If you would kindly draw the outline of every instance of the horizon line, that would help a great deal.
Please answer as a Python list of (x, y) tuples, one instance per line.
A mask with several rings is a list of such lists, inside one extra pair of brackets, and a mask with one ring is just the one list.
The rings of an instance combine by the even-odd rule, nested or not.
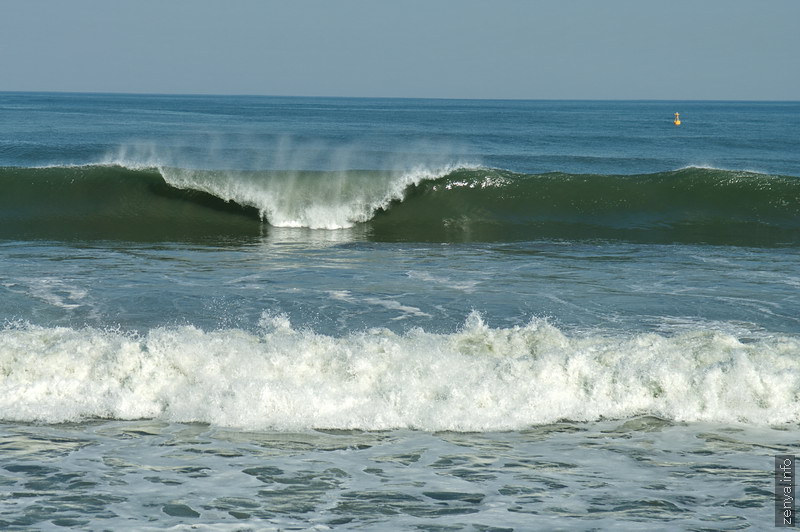
[(728, 102), (796, 103), (800, 100), (769, 99), (743, 99), (727, 98), (719, 99), (697, 98), (677, 98), (673, 99), (657, 98), (505, 98), (501, 97), (489, 98), (463, 97), (403, 96), (357, 96), (305, 95), (242, 93), (208, 93), (200, 92), (194, 93), (172, 92), (136, 92), (114, 91), (27, 90), (0, 90), (0, 94), (49, 94), (72, 95), (145, 96), (163, 97), (167, 96), (182, 97), (219, 97), (286, 98), (331, 99), (412, 100), (480, 101), (522, 101), (586, 102)]

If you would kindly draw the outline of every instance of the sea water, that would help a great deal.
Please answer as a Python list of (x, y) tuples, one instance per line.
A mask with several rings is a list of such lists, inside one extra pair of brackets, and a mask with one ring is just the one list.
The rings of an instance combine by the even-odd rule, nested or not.
[(402, 529), (406, 530), (761, 529), (773, 526), (773, 455), (797, 453), (800, 416), (800, 111), (798, 103), (471, 101), (1, 93), (0, 112), (0, 523), (3, 529)]

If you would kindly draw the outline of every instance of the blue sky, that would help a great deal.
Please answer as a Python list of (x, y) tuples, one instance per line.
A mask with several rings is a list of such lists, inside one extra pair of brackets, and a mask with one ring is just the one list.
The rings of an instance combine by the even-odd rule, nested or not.
[(60, 91), (463, 98), (570, 99), (707, 99), (800, 100), (800, 0), (394, 0), (218, 0), (1, 0), (0, 11), (0, 91)]

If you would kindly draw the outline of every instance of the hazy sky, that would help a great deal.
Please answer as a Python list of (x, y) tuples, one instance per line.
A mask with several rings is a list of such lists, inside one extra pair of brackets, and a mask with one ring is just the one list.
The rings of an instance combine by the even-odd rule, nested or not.
[(800, 0), (158, 0), (0, 0), (0, 91), (70, 91), (465, 98), (572, 99), (761, 99), (800, 100)]

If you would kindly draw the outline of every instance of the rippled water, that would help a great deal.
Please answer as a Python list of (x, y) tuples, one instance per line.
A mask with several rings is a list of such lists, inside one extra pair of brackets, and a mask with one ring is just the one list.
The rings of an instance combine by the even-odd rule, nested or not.
[(799, 443), (790, 431), (709, 424), (678, 424), (651, 417), (641, 417), (623, 421), (551, 424), (515, 432), (496, 433), (316, 431), (293, 433), (236, 432), (200, 424), (173, 424), (149, 421), (42, 426), (0, 425), (0, 484), (7, 495), (0, 500), (0, 525), (5, 529), (28, 529), (58, 525), (92, 529), (153, 528), (235, 530), (356, 528), (361, 529), (401, 528), (427, 530), (598, 529), (640, 530), (645, 528), (734, 530), (771, 527), (773, 498), (771, 489), (773, 454), (793, 452)]

